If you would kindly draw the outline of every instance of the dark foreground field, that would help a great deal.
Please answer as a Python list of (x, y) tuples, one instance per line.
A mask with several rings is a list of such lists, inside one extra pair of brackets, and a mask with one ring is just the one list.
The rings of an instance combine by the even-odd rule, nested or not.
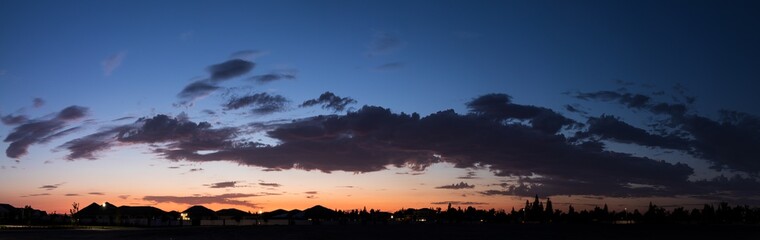
[(235, 239), (280, 240), (303, 239), (381, 239), (385, 240), (430, 239), (602, 239), (760, 239), (760, 225), (727, 225), (723, 226), (707, 225), (509, 225), (434, 225), (351, 225), (329, 226), (263, 226), (241, 227), (195, 227), (173, 228), (104, 228), (80, 229), (0, 229), (0, 239), (160, 239), (164, 240), (171, 239), (177, 240), (194, 239), (217, 239), (230, 240)]

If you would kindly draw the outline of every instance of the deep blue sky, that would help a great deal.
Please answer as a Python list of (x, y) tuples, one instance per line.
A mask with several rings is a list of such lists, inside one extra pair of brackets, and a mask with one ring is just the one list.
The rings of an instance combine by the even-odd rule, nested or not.
[[(36, 172), (45, 167), (20, 165), (36, 162), (72, 160), (64, 143), (131, 123), (143, 125), (139, 118), (165, 114), (173, 118), (184, 112), (190, 118), (179, 121), (210, 122), (214, 128), (236, 128), (235, 141), (259, 141), (268, 145), (290, 141), (265, 132), (282, 126), (254, 128), (270, 120), (297, 120), (321, 114), (355, 112), (365, 105), (387, 107), (395, 114), (417, 112), (424, 116), (451, 108), (461, 115), (468, 114), (467, 103), (490, 92), (508, 94), (515, 105), (543, 107), (585, 126), (566, 124), (560, 133), (573, 148), (585, 141), (601, 141), (609, 151), (687, 164), (696, 171), (689, 179), (709, 179), (720, 174), (740, 174), (757, 182), (758, 154), (746, 151), (757, 146), (755, 118), (732, 125), (721, 121), (719, 111), (727, 109), (759, 116), (760, 62), (760, 8), (756, 1), (276, 1), (3, 1), (0, 5), (0, 114), (7, 119), (0, 129), (1, 147), (9, 150), (14, 142), (30, 141), (27, 155), (18, 156), (7, 155), (1, 160), (5, 170), (15, 166)], [(216, 90), (190, 99), (177, 97), (184, 88), (210, 78), (210, 66), (237, 58), (256, 65), (230, 79), (210, 80)], [(121, 150), (133, 158), (165, 159), (155, 145), (177, 143), (170, 135), (157, 141), (118, 139), (113, 145), (97, 151), (99, 157), (118, 155)], [(287, 100), (282, 108), (263, 114), (253, 109), (224, 109), (230, 101), (258, 93), (280, 95)], [(305, 101), (316, 98), (327, 91), (356, 100), (344, 110), (298, 106)], [(499, 168), (495, 162), (480, 161), (493, 171), (520, 168), (512, 177), (556, 174), (550, 170), (508, 164)], [(637, 130), (609, 128), (594, 128), (590, 119), (599, 119), (604, 114), (616, 116)], [(703, 139), (744, 139), (745, 148), (706, 148), (714, 144)], [(74, 104), (87, 109), (74, 123), (55, 114)], [(658, 103), (683, 104), (688, 114), (657, 113), (654, 107)], [(24, 124), (63, 121), (60, 129), (42, 129), (34, 135)], [(374, 172), (356, 165), (327, 166), (300, 169)], [(668, 120), (667, 130), (684, 132), (677, 141), (650, 125)], [(651, 99), (639, 107), (628, 104), (625, 94), (645, 96)], [(708, 118), (717, 130), (705, 134), (692, 128), (706, 128), (698, 117)], [(516, 118), (513, 112), (502, 117), (530, 125), (538, 117)], [(282, 79), (261, 82), (251, 78), (267, 74), (278, 74)], [(273, 166), (254, 160), (243, 165), (266, 168)], [(440, 156), (446, 150), (421, 147), (414, 151), (430, 151)], [(26, 140), (12, 140), (13, 133), (28, 133)], [(709, 167), (724, 164), (724, 172), (709, 171)], [(77, 168), (78, 161), (64, 162), (66, 167)], [(241, 162), (227, 155), (216, 160)], [(597, 194), (579, 188), (575, 194)], [(483, 182), (482, 195), (492, 196)], [(66, 179), (45, 179), (54, 182), (74, 182)], [(738, 196), (759, 201), (758, 195)], [(452, 169), (472, 169), (466, 163)], [(487, 176), (488, 180), (499, 182), (500, 176)], [(10, 121), (13, 116), (25, 116), (17, 122)], [(718, 129), (721, 123), (736, 127)], [(718, 132), (729, 132), (722, 136), (709, 135)], [(72, 127), (81, 127), (68, 132), (59, 132)], [(249, 54), (230, 56), (243, 50)], [(730, 156), (719, 151), (737, 152)]]

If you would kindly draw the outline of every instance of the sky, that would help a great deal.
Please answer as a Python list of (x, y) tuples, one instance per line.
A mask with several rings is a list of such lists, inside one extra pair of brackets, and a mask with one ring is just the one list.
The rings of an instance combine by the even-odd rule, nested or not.
[(666, 206), (695, 206), (723, 201), (760, 206), (760, 93), (760, 27), (757, 1), (109, 1), (4, 1), (0, 2), (0, 149), (0, 202), (66, 213), (73, 203), (110, 202), (116, 205), (148, 205), (178, 212), (198, 203), (214, 209), (237, 208), (252, 211), (304, 208), (319, 204), (335, 209), (373, 208), (391, 212), (403, 208), (462, 206), (502, 209), (519, 208), (533, 196), (549, 197), (560, 210), (571, 204), (580, 209), (608, 204), (612, 209), (643, 208), (651, 201)]

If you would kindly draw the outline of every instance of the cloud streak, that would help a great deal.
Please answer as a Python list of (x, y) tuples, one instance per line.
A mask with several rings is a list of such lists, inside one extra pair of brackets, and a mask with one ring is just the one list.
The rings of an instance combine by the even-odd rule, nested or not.
[(44, 185), (40, 187), (39, 188), (39, 189), (52, 190), (56, 189), (62, 185), (64, 184), (62, 183), (58, 183), (60, 184)]
[(387, 32), (377, 31), (373, 36), (372, 40), (368, 46), (369, 50), (368, 54), (370, 57), (374, 55), (388, 54), (398, 49), (403, 45), (403, 41), (393, 34)]
[(297, 78), (297, 71), (293, 70), (283, 70), (279, 71), (274, 71), (270, 73), (261, 75), (256, 75), (249, 78), (261, 84), (263, 84), (282, 80), (292, 80)]
[(258, 184), (261, 186), (270, 187), (280, 187), (283, 185), (276, 183), (270, 183), (266, 182), (262, 182)]
[(236, 181), (227, 181), (223, 182), (220, 182), (208, 184), (207, 184), (203, 186), (207, 186), (210, 188), (232, 188), (239, 187), (235, 184), (239, 183)]
[(192, 205), (215, 204), (223, 204), (241, 206), (253, 208), (259, 208), (258, 205), (245, 200), (240, 200), (240, 199), (259, 196), (254, 194), (234, 193), (227, 193), (229, 194), (213, 195), (205, 195), (183, 196), (147, 196), (143, 197), (143, 200), (156, 203), (174, 203)]
[(471, 189), (475, 187), (474, 185), (471, 185), (464, 182), (454, 184), (441, 186), (436, 187), (436, 189)]
[(405, 65), (404, 63), (400, 62), (389, 62), (391, 63), (386, 63), (375, 67), (374, 69), (380, 71), (387, 71), (399, 69), (404, 67)]
[(76, 128), (63, 129), (73, 122), (82, 118), (87, 114), (88, 109), (80, 106), (70, 106), (60, 111), (53, 117), (49, 119), (40, 119), (21, 121), (24, 119), (15, 119), (13, 122), (18, 125), (11, 132), (3, 141), (10, 143), (6, 150), (6, 156), (17, 159), (27, 154), (30, 145), (46, 143), (54, 139), (59, 138), (78, 129)]

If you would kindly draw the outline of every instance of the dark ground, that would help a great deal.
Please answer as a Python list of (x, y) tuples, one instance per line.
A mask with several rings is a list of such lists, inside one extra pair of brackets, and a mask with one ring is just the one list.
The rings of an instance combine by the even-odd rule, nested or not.
[(164, 240), (207, 239), (217, 239), (230, 240), (234, 239), (281, 240), (304, 239), (379, 239), (387, 240), (424, 239), (524, 239), (536, 240), (541, 239), (713, 239), (760, 239), (760, 225), (558, 225), (441, 225), (430, 224), (426, 225), (341, 225), (319, 226), (260, 226), (238, 227), (195, 227), (173, 228), (120, 228), (64, 229), (0, 229), (0, 239), (160, 239)]

